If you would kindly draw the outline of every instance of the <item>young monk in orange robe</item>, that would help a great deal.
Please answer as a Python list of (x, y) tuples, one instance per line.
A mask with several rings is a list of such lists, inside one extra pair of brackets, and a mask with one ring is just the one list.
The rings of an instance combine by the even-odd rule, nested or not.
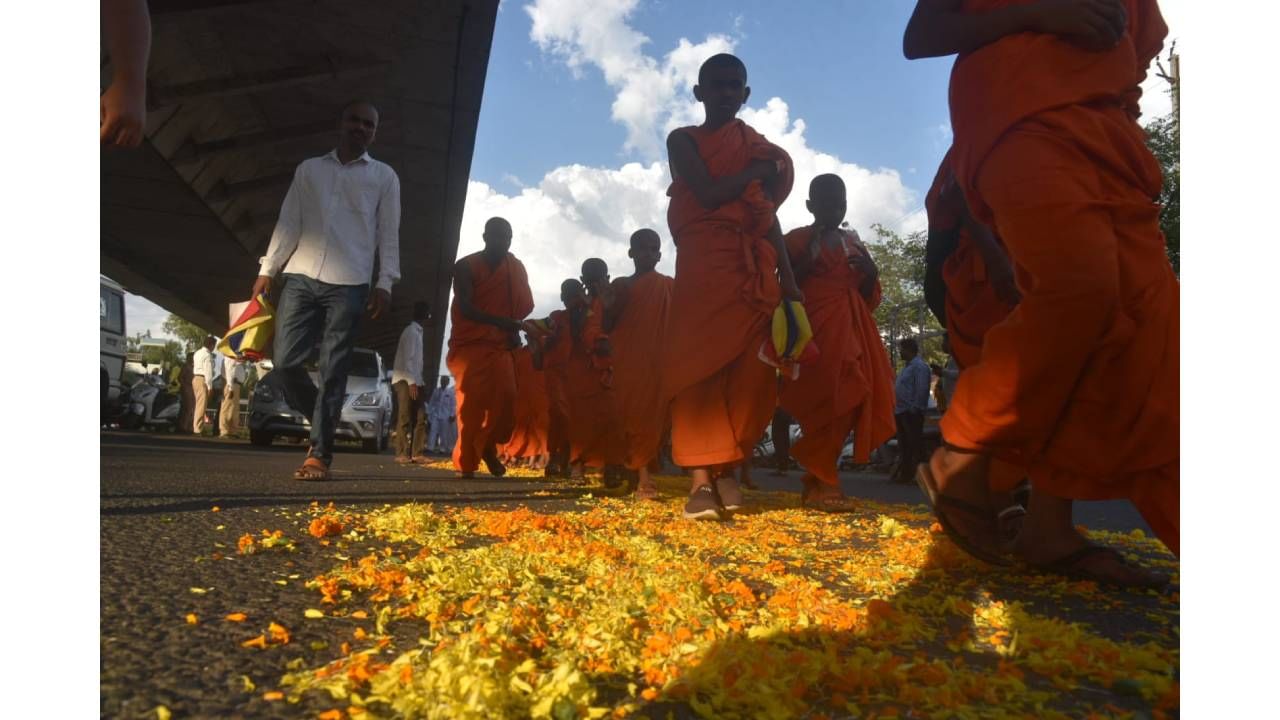
[(803, 434), (789, 452), (806, 470), (801, 505), (829, 512), (850, 511), (857, 506), (841, 492), (837, 473), (839, 458), (851, 430), (855, 436), (855, 462), (867, 463), (871, 450), (887, 442), (897, 432), (894, 414), (894, 373), (872, 313), (882, 299), (877, 267), (857, 234), (840, 229), (847, 208), (845, 185), (839, 176), (827, 173), (811, 181), (807, 206), (816, 220), (812, 225), (791, 231), (785, 237), (788, 253), (805, 300), (805, 307), (819, 354), (814, 361), (801, 367), (797, 379), (783, 378), (780, 407), (799, 422)]
[(571, 409), (568, 390), (568, 367), (572, 344), (572, 321), (576, 314), (580, 323), (585, 313), (585, 296), (579, 279), (567, 279), (562, 283), (560, 297), (566, 308), (554, 312), (543, 322), (526, 324), (534, 353), (534, 362), (543, 372), (548, 402), (548, 425), (547, 442), (549, 458), (545, 473), (547, 477), (569, 476), (571, 454), (569, 433)]
[(549, 403), (543, 371), (535, 368), (533, 354), (529, 346), (516, 349), (513, 353), (517, 392), (515, 411), (515, 428), (509, 442), (501, 448), (501, 454), (513, 461), (527, 461), (531, 467), (540, 468), (545, 466), (547, 455), (547, 435), (549, 419)]
[(658, 234), (650, 229), (641, 229), (631, 235), (629, 254), (636, 266), (634, 275), (614, 280), (611, 287), (612, 300), (605, 314), (605, 329), (609, 335), (614, 366), (614, 387), (625, 450), (622, 463), (638, 474), (637, 498), (657, 499), (657, 489), (650, 473), (650, 467), (657, 459), (668, 412), (657, 391), (661, 383), (661, 351), (674, 279), (656, 271), (656, 265), (661, 258), (661, 243)]
[(575, 326), (567, 373), (570, 408), (570, 440), (574, 465), (604, 468), (606, 484), (614, 485), (622, 479), (616, 465), (622, 461), (623, 440), (613, 387), (613, 354), (609, 336), (603, 328), (610, 285), (607, 264), (599, 258), (590, 258), (582, 263), (582, 287), (587, 294), (586, 309), (580, 328)]
[(985, 336), (980, 360), (962, 374), (942, 428), (946, 444), (922, 470), (921, 481), (938, 496), (938, 519), (957, 543), (979, 557), (1007, 563), (994, 544), (994, 522), (986, 513), (990, 456), (1017, 460), (1028, 469), (1034, 493), (1015, 551), (1024, 562), (1046, 570), (1126, 585), (1159, 585), (1164, 579), (1127, 564), (1115, 551), (1090, 545), (1072, 525), (1072, 499), (1129, 498), (1172, 552), (1179, 550), (1179, 292), (1158, 226), (1160, 171), (1137, 122), (1139, 85), (1167, 30), (1154, 0), (1083, 0), (1073, 3), (1015, 3), (1008, 0), (920, 0), (903, 40), (908, 58), (960, 53), (952, 74), (953, 170), (975, 219), (992, 227), (1005, 243), (1019, 275), (1023, 301)]
[(524, 265), (509, 251), (512, 235), (511, 225), (504, 219), (495, 217), (486, 222), (484, 233), (485, 249), (460, 259), (454, 267), (454, 297), (451, 309), (452, 328), (446, 359), (447, 366), (457, 381), (458, 427), (459, 438), (453, 453), (454, 466), (466, 477), (472, 477), (482, 458), (492, 475), (501, 476), (506, 470), (498, 458), (497, 446), (509, 441), (515, 423), (516, 379), (512, 350), (519, 345), (520, 321), (533, 310), (533, 300)]
[(731, 468), (748, 456), (776, 409), (776, 371), (756, 356), (768, 333), (771, 315), (782, 298), (801, 300), (782, 241), (775, 210), (788, 196), (795, 176), (789, 156), (734, 116), (750, 95), (745, 66), (733, 55), (715, 55), (702, 65), (694, 92), (706, 112), (704, 124), (673, 130), (667, 141), (672, 178), (668, 221), (677, 250), (676, 270), (662, 364), (663, 398), (671, 398), (672, 440), (675, 463), (691, 468), (692, 490), (683, 515), (691, 519), (720, 519), (742, 505), (743, 495)]

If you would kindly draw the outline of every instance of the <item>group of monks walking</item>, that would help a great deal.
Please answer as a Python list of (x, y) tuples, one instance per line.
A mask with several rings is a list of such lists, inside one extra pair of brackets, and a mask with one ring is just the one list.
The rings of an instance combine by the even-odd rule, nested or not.
[[(960, 375), (942, 421), (943, 446), (915, 473), (944, 530), (958, 546), (980, 559), (1133, 586), (1158, 586), (1165, 581), (1082, 537), (1071, 521), (1072, 500), (1128, 498), (1175, 555), (1179, 548), (1178, 288), (1158, 224), (1160, 173), (1137, 122), (1138, 87), (1167, 30), (1154, 0), (1100, 0), (1024, 4), (1000, 0), (920, 0), (903, 39), (907, 57), (959, 54), (951, 79), (953, 142), (927, 198), (929, 303), (945, 324)], [(626, 468), (636, 473), (638, 497), (656, 497), (651, 473), (668, 432), (673, 459), (693, 480), (684, 517), (723, 520), (745, 504), (735, 468), (747, 460), (779, 407), (798, 420), (803, 436), (790, 453), (806, 469), (802, 506), (833, 512), (851, 509), (837, 482), (837, 462), (851, 432), (860, 459), (895, 435), (892, 369), (872, 313), (881, 299), (877, 266), (855, 232), (842, 228), (848, 197), (839, 176), (821, 174), (807, 188), (812, 224), (783, 233), (776, 211), (791, 193), (795, 175), (789, 155), (735, 116), (750, 95), (744, 63), (723, 53), (703, 63), (693, 92), (706, 111), (703, 124), (674, 130), (667, 139), (671, 176), (667, 224), (677, 252), (674, 278), (657, 272), (661, 243), (657, 231), (639, 228), (629, 238), (634, 274), (611, 280), (605, 261), (593, 257), (560, 286), (563, 308), (542, 319), (529, 319), (534, 304), (525, 268), (511, 252), (512, 227), (499, 217), (485, 224), (483, 250), (457, 261), (447, 364), (457, 381), (459, 437), (453, 459), (458, 471), (505, 473), (504, 459), (533, 458), (554, 473), (582, 467)], [(802, 302), (819, 352), (796, 372), (780, 373), (765, 352), (774, 311), (784, 302)], [(1032, 491), (1010, 528), (1013, 488), (1026, 480)]]

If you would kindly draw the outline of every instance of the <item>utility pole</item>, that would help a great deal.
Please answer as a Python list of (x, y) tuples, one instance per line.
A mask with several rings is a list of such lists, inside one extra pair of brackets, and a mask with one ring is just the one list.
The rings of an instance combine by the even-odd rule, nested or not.
[(1180, 57), (1176, 50), (1176, 40), (1170, 45), (1169, 56), (1169, 67), (1168, 71), (1158, 57), (1156, 63), (1159, 71), (1156, 75), (1169, 83), (1173, 118), (1176, 127), (1180, 129)]

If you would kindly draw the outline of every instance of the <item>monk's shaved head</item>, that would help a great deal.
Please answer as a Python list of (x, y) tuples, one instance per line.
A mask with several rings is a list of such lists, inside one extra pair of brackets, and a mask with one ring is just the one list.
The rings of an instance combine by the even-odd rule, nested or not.
[(844, 194), (846, 189), (844, 182), (841, 177), (835, 174), (828, 173), (816, 176), (811, 182), (809, 187), (810, 197), (814, 197), (815, 193), (838, 192)]
[(485, 248), (483, 252), (491, 264), (496, 264), (506, 257), (510, 249), (513, 233), (511, 225), (506, 219), (499, 217), (492, 217), (485, 223), (483, 237)]
[(720, 69), (731, 69), (740, 72), (743, 82), (747, 82), (747, 70), (743, 61), (731, 54), (721, 53), (708, 58), (700, 67), (698, 77), (699, 85), (707, 82), (710, 71)]
[(562, 297), (568, 294), (573, 294), (581, 291), (582, 286), (579, 280), (570, 278), (563, 281), (560, 287)]
[(661, 243), (660, 237), (656, 231), (648, 228), (642, 228), (634, 232), (630, 237), (630, 247), (635, 248), (639, 245), (657, 244), (659, 247)]
[(661, 257), (661, 239), (657, 232), (647, 227), (634, 232), (630, 238), (630, 248), (628, 254), (635, 262), (635, 270), (638, 275), (654, 270)]
[(847, 209), (846, 187), (843, 180), (836, 174), (822, 174), (812, 179), (809, 189), (809, 198), (805, 205), (814, 216), (816, 225), (827, 228), (837, 228), (843, 222)]
[(583, 277), (587, 279), (598, 279), (608, 275), (608, 267), (606, 262), (599, 258), (589, 258), (582, 263), (581, 270)]
[(510, 223), (504, 218), (495, 216), (487, 221), (484, 227), (484, 235), (487, 236), (492, 233), (505, 233), (507, 237), (511, 237), (513, 233)]

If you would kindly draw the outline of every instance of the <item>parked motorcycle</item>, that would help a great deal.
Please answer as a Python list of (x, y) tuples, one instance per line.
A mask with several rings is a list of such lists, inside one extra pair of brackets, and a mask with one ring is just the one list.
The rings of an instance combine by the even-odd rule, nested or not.
[(126, 396), (122, 403), (123, 413), (119, 420), (120, 427), (131, 430), (143, 428), (176, 430), (178, 426), (180, 403), (181, 396), (168, 392), (166, 383), (157, 375), (148, 375), (142, 377), (126, 390)]

